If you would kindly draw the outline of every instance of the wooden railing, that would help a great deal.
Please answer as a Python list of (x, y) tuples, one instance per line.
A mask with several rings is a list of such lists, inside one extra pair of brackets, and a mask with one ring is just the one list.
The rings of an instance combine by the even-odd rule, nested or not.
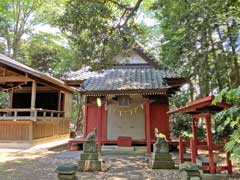
[[(206, 165), (202, 165), (201, 169), (204, 170), (210, 171), (211, 170), (211, 166), (209, 162), (210, 153), (213, 153), (213, 151), (222, 151), (224, 150), (224, 146), (227, 142), (227, 141), (228, 140), (224, 139), (224, 145), (220, 146), (218, 145), (219, 146), (212, 144), (211, 148), (206, 142), (198, 142), (196, 143), (192, 138), (190, 141), (184, 140), (180, 135), (179, 140), (179, 157), (180, 163), (184, 163), (186, 161), (191, 161), (192, 163), (196, 163), (196, 159), (198, 154), (198, 150), (207, 151), (208, 151), (208, 164)], [(226, 156), (225, 158), (226, 164), (224, 165), (220, 164), (219, 166), (218, 164), (214, 165), (214, 168), (216, 172), (220, 172), (226, 170), (227, 170), (230, 175), (232, 172), (232, 163), (230, 159), (230, 155), (231, 156), (230, 152), (225, 152)], [(191, 157), (189, 158), (184, 157), (184, 155), (186, 151), (186, 147), (190, 148), (191, 152)], [(213, 158), (213, 163), (214, 161), (214, 156)]]
[(35, 120), (38, 118), (60, 118), (64, 117), (64, 111), (50, 110), (38, 108), (31, 109), (23, 108), (19, 109), (18, 108), (14, 109), (0, 109), (0, 120), (4, 120), (15, 119), (13, 120), (22, 119), (30, 119)]

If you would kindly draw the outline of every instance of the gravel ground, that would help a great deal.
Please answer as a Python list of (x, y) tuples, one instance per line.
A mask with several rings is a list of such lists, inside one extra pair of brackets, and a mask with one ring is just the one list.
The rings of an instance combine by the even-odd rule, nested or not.
[[(58, 165), (71, 162), (76, 163), (80, 156), (80, 152), (66, 151), (57, 152), (41, 151), (42, 152), (20, 153), (13, 153), (7, 155), (12, 161), (0, 162), (0, 180), (56, 180), (57, 178), (56, 174), (54, 171)], [(179, 180), (179, 175), (177, 170), (151, 170), (147, 168), (147, 164), (144, 156), (117, 156), (115, 155), (113, 156), (108, 155), (103, 157), (106, 165), (106, 172), (78, 172), (77, 175), (80, 180), (145, 180)]]
[[(54, 171), (58, 165), (71, 162), (76, 164), (80, 155), (80, 151), (60, 151), (62, 152), (45, 151), (41, 150), (41, 151), (30, 152), (26, 153), (21, 152), (4, 154), (0, 154), (0, 180), (57, 180), (57, 175)], [(148, 169), (146, 159), (144, 156), (128, 156), (124, 155), (120, 156), (112, 155), (107, 155), (103, 157), (105, 162), (107, 171), (103, 172), (78, 172), (77, 175), (79, 180), (176, 180), (180, 179), (179, 176), (178, 170), (154, 170)], [(239, 180), (240, 176), (235, 176), (235, 178), (229, 178), (235, 180)]]

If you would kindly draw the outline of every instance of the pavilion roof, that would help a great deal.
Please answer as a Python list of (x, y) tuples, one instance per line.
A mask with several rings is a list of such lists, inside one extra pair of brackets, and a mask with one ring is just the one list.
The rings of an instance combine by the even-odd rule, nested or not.
[(8, 57), (2, 54), (0, 54), (0, 66), (12, 69), (21, 73), (22, 74), (27, 74), (28, 76), (29, 77), (35, 80), (41, 81), (46, 84), (50, 84), (62, 89), (72, 92), (76, 91), (75, 90), (75, 89), (69, 86), (64, 82), (45, 73), (43, 73), (32, 68), (23, 64)]
[(207, 112), (212, 113), (218, 112), (223, 110), (223, 109), (231, 107), (231, 105), (227, 103), (220, 103), (214, 104), (212, 103), (215, 97), (213, 96), (207, 96), (207, 97), (199, 99), (200, 100), (193, 101), (189, 103), (185, 106), (168, 112), (168, 114), (179, 113), (194, 114), (198, 114)]

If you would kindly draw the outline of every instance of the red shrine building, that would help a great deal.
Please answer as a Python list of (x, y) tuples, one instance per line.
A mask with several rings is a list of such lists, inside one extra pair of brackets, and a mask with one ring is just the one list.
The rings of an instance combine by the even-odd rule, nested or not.
[(83, 138), (96, 127), (97, 131), (97, 140), (100, 145), (112, 144), (113, 145), (147, 145), (147, 152), (151, 152), (151, 145), (155, 140), (154, 129), (158, 128), (159, 132), (165, 134), (167, 139), (170, 139), (169, 120), (167, 113), (169, 109), (168, 97), (177, 91), (185, 83), (185, 79), (180, 77), (173, 71), (158, 63), (159, 61), (151, 55), (137, 42), (132, 48), (117, 55), (112, 60), (114, 65), (110, 68), (99, 71), (92, 71), (90, 67), (86, 67), (74, 72), (66, 74), (63, 79), (68, 85), (78, 87), (81, 94), (84, 98), (84, 105), (83, 109), (84, 115), (84, 129)]

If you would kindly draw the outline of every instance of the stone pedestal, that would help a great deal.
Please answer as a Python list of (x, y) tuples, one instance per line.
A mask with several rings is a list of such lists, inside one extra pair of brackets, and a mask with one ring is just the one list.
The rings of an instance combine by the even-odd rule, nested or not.
[(100, 160), (80, 160), (79, 163), (79, 171), (102, 171), (102, 161)]
[(78, 166), (74, 164), (64, 164), (59, 166), (58, 166), (56, 170), (55, 171), (57, 174), (58, 172), (58, 179), (61, 180), (77, 180), (78, 178), (76, 177), (76, 173), (78, 169)]
[[(100, 155), (98, 152), (98, 145), (96, 144), (94, 134), (93, 134), (91, 138), (87, 138), (83, 145), (83, 151), (80, 155), (80, 159), (78, 163), (79, 165), (79, 171), (102, 171), (103, 167), (103, 163), (102, 160), (99, 160)], [(91, 133), (89, 136), (90, 137)]]
[(181, 179), (182, 180), (189, 180), (193, 179), (200, 180), (202, 179), (199, 169), (199, 166), (195, 164), (189, 163), (184, 163), (180, 165), (179, 168)]
[(152, 153), (151, 160), (149, 162), (149, 167), (153, 169), (173, 169), (175, 168), (175, 164), (170, 153), (169, 152), (169, 148), (167, 143), (163, 141), (162, 142), (158, 141), (153, 145), (153, 150), (154, 152)]
[(175, 164), (173, 160), (172, 161), (172, 157), (171, 154), (167, 153), (159, 153), (161, 154), (156, 153), (152, 153), (152, 157), (150, 161), (149, 162), (149, 166), (153, 169), (173, 169), (175, 168)]

